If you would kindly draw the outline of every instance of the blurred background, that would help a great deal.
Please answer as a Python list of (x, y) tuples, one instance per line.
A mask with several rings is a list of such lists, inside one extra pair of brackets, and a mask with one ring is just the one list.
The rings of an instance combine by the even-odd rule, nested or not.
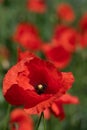
[[(52, 36), (54, 27), (56, 23), (60, 22), (55, 13), (56, 6), (63, 2), (63, 3), (67, 3), (71, 5), (75, 13), (75, 21), (72, 23), (68, 23), (67, 25), (77, 28), (78, 26), (78, 22), (83, 14), (87, 11), (87, 0), (47, 0), (46, 2), (47, 6), (47, 10), (45, 13), (41, 13), (31, 12), (27, 7), (27, 0), (0, 0), (0, 122), (3, 120), (6, 114), (6, 111), (8, 107), (8, 103), (5, 100), (2, 93), (2, 86), (3, 78), (6, 73), (10, 67), (14, 65), (17, 61), (17, 50), (18, 44), (12, 40), (12, 37), (15, 31), (17, 25), (22, 22), (28, 22), (33, 24), (38, 28), (41, 39), (45, 42), (49, 42)], [(75, 77), (75, 82), (73, 86), (69, 92), (73, 95), (79, 97), (80, 103), (79, 105), (64, 105), (65, 113), (66, 113), (66, 117), (63, 121), (59, 121), (59, 119), (54, 117), (55, 116), (51, 116), (50, 120), (47, 121), (47, 129), (50, 130), (87, 130), (87, 47), (81, 48), (77, 47), (79, 48), (73, 53), (72, 59), (69, 65), (62, 69), (62, 71), (64, 71), (69, 72), (69, 71), (73, 72), (73, 73)], [(41, 124), (39, 129), (43, 129), (43, 125)], [(2, 130), (4, 126), (0, 125), (0, 130)], [(14, 108), (13, 106), (12, 109)]]

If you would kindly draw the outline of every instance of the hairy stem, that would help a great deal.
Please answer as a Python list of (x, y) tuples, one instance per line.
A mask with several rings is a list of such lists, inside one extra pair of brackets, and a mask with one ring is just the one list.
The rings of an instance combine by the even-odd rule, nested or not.
[(3, 126), (4, 124), (3, 130), (7, 130), (8, 123), (9, 119), (10, 109), (11, 109), (11, 105), (8, 105), (7, 113), (5, 118), (4, 121)]
[(43, 112), (42, 112), (38, 121), (36, 125), (36, 130), (38, 130), (40, 124), (43, 114)]

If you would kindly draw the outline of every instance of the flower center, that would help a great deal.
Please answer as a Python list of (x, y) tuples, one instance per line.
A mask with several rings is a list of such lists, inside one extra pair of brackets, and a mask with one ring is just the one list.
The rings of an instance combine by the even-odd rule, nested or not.
[(36, 90), (39, 95), (43, 93), (44, 93), (46, 86), (47, 85), (40, 84), (36, 86)]

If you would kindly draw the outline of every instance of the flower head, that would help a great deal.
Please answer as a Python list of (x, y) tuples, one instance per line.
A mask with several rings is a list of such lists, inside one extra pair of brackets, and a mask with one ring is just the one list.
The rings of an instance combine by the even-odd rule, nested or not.
[(80, 28), (84, 31), (87, 31), (87, 11), (82, 17), (80, 20), (79, 24)]
[(74, 10), (72, 9), (71, 5), (70, 5), (66, 3), (62, 3), (58, 5), (60, 6), (57, 7), (57, 14), (60, 18), (61, 19), (67, 22), (73, 22), (75, 18)]
[(87, 47), (87, 31), (84, 32), (79, 34), (78, 35), (78, 42), (82, 48), (83, 48)]
[(67, 26), (61, 25), (57, 25), (55, 28), (52, 40), (52, 42), (58, 45), (64, 46), (62, 47), (66, 49), (65, 50), (69, 51), (70, 52), (74, 52), (76, 48), (77, 42), (77, 33), (75, 29)]
[(17, 127), (17, 130), (25, 130), (30, 129), (28, 130), (33, 130), (33, 121), (30, 116), (26, 114), (24, 110), (20, 109), (16, 109), (12, 111), (10, 115), (10, 120), (11, 130), (16, 130)]
[(28, 0), (28, 2), (27, 6), (30, 11), (38, 13), (44, 13), (46, 11), (46, 7), (45, 0)]
[(53, 44), (53, 46), (49, 44), (50, 45), (44, 45), (43, 47), (43, 51), (47, 59), (48, 59), (52, 62), (54, 63), (57, 68), (62, 69), (66, 67), (70, 62), (72, 55), (71, 53), (66, 50), (65, 49), (63, 46), (59, 45), (55, 45), (55, 47)]
[(17, 42), (25, 48), (31, 50), (35, 51), (39, 49), (40, 49), (41, 41), (39, 37), (37, 28), (34, 26), (30, 24), (24, 23), (19, 24), (16, 28), (16, 30), (13, 37), (13, 40)]
[(10, 104), (15, 105), (23, 105), (26, 111), (32, 114), (41, 112), (45, 109), (49, 107), (55, 99), (61, 97), (61, 95), (65, 94), (67, 90), (71, 88), (73, 81), (74, 83), (74, 78), (71, 72), (67, 73), (63, 72), (59, 72), (54, 65), (49, 62), (47, 62), (35, 56), (30, 56), (30, 55), (25, 58), (21, 59), (20, 60), (20, 61), (9, 70), (6, 75), (3, 82), (3, 93), (5, 98)]

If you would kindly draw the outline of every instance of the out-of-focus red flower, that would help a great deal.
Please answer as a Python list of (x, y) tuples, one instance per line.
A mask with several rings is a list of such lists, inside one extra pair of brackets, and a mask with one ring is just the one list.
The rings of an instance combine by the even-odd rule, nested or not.
[(5, 98), (10, 104), (15, 105), (23, 105), (26, 111), (27, 112), (31, 114), (36, 114), (41, 112), (45, 109), (49, 107), (53, 102), (53, 101), (65, 94), (68, 89), (70, 89), (74, 81), (74, 78), (71, 72), (67, 73), (63, 72), (58, 72), (58, 71), (54, 65), (49, 62), (44, 61), (37, 57), (28, 55), (26, 58), (20, 59), (20, 61), (9, 70), (6, 75), (3, 82), (3, 93)]
[(73, 96), (72, 96), (69, 94), (65, 94), (62, 96), (56, 101), (52, 104), (50, 108), (45, 110), (44, 113), (45, 118), (48, 119), (50, 118), (50, 114), (53, 113), (55, 116), (60, 118), (60, 120), (64, 119), (65, 118), (65, 114), (63, 109), (63, 105), (66, 104), (78, 104), (79, 103), (79, 99), (77, 97)]
[(75, 16), (74, 11), (71, 6), (71, 5), (66, 3), (62, 3), (58, 5), (60, 6), (57, 7), (57, 14), (59, 17), (61, 19), (67, 22), (73, 22), (75, 20)]
[(62, 48), (66, 48), (64, 49), (70, 52), (74, 52), (76, 48), (77, 42), (77, 33), (75, 29), (73, 28), (62, 25), (57, 25), (55, 28), (52, 41), (55, 45), (56, 42), (57, 45), (61, 45), (64, 47)]
[(13, 37), (13, 40), (19, 43), (21, 44), (19, 45), (21, 45), (25, 48), (30, 50), (35, 51), (39, 49), (40, 49), (41, 41), (40, 37), (39, 36), (37, 28), (33, 25), (25, 23), (23, 23), (19, 24), (16, 28), (16, 30)]
[(85, 13), (80, 20), (79, 24), (80, 28), (84, 31), (87, 31), (87, 13)]
[(78, 42), (80, 45), (80, 46), (84, 48), (87, 47), (87, 30), (86, 32), (78, 34)]
[(53, 46), (49, 44), (50, 45), (44, 45), (43, 47), (43, 51), (47, 59), (54, 63), (57, 68), (62, 69), (66, 67), (70, 62), (72, 55), (72, 53), (66, 50), (65, 49), (65, 48), (60, 45), (57, 45)]
[(87, 13), (85, 13), (82, 17), (79, 22), (79, 28), (80, 30), (78, 34), (78, 42), (80, 45), (80, 46), (84, 48), (85, 47), (87, 47)]
[(20, 109), (16, 109), (12, 111), (10, 115), (10, 120), (11, 130), (33, 130), (33, 124), (34, 126), (33, 121), (30, 116), (27, 115), (24, 110)]
[(28, 2), (27, 6), (30, 11), (38, 13), (44, 13), (45, 12), (47, 7), (46, 6), (45, 0), (28, 0)]

